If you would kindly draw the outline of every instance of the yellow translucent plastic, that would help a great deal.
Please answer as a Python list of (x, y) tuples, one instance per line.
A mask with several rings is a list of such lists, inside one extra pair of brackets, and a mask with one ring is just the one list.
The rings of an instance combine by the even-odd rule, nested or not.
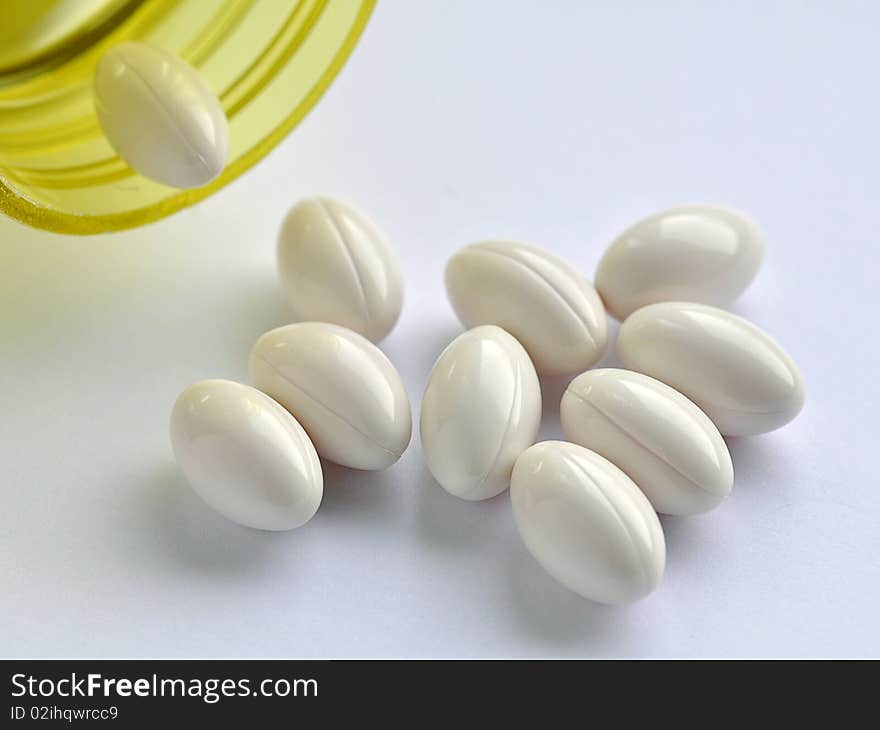
[[(164, 217), (215, 192), (260, 160), (299, 122), (320, 97), (353, 50), (376, 0), (31, 0), (5, 5), (0, 41), (0, 212), (33, 226), (63, 233), (88, 234), (134, 227)], [(203, 188), (179, 191), (139, 176), (118, 157), (102, 133), (94, 111), (92, 79), (97, 60), (109, 46), (125, 40), (144, 40), (176, 53), (200, 71), (218, 94), (229, 121), (230, 138), (229, 163), (221, 175)]]

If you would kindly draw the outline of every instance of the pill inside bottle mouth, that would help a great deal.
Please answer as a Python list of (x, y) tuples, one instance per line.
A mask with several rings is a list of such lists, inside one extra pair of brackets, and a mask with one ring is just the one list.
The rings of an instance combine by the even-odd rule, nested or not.
[(127, 42), (111, 47), (97, 63), (94, 82), (96, 112), (104, 134), (115, 150), (136, 172), (156, 182), (178, 188), (186, 189), (202, 187), (218, 176), (225, 169), (228, 153), (228, 122), (218, 97), (203, 76), (179, 56), (147, 43)]

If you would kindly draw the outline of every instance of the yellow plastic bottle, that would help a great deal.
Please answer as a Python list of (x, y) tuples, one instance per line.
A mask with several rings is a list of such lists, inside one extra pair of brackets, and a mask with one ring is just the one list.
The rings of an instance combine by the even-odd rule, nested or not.
[[(369, 18), (376, 0), (13, 0), (4, 4), (0, 35), (0, 212), (35, 227), (71, 234), (90, 234), (134, 227), (164, 217), (217, 191), (265, 156), (308, 113), (346, 61)], [(108, 47), (126, 40), (144, 40), (180, 55), (201, 72), (218, 94), (229, 121), (229, 159), (224, 172), (205, 187), (182, 191), (153, 182), (134, 172), (115, 153), (101, 131), (94, 109), (92, 80), (96, 62)]]

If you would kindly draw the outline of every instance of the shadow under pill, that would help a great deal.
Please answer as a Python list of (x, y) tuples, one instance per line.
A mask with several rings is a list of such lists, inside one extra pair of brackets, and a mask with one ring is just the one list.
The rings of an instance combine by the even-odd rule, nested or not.
[(134, 538), (134, 547), (140, 556), (146, 548), (161, 560), (173, 562), (177, 566), (184, 565), (198, 572), (232, 577), (252, 573), (255, 567), (289, 552), (280, 545), (291, 533), (258, 530), (237, 525), (214, 511), (193, 492), (175, 464), (167, 463), (145, 473), (141, 479), (128, 479), (127, 486), (133, 496), (132, 513), (129, 524), (134, 534), (128, 533), (126, 539)]
[(386, 531), (392, 529), (399, 513), (399, 494), (402, 487), (395, 464), (382, 471), (364, 471), (347, 468), (322, 459), (324, 486), (322, 502), (314, 520), (328, 520), (338, 524), (348, 523)]
[(791, 460), (784, 445), (778, 442), (786, 437), (781, 434), (771, 434), (743, 437), (724, 437), (734, 466), (734, 479), (733, 494), (754, 489), (773, 489), (778, 496), (791, 492), (795, 492), (798, 484), (802, 479), (797, 470), (798, 464)]
[(562, 396), (572, 379), (572, 376), (539, 376), (542, 401), (542, 416), (539, 431), (535, 442), (551, 440), (565, 440), (560, 421), (560, 408)]
[(594, 640), (604, 645), (614, 643), (614, 625), (626, 624), (626, 607), (607, 606), (584, 599), (558, 583), (530, 556), (522, 545), (508, 545), (507, 564), (510, 594), (509, 609), (512, 617), (520, 627), (542, 640), (550, 643), (557, 647), (575, 642), (579, 653), (589, 653), (589, 643)]
[[(670, 565), (689, 561), (691, 556), (699, 556), (704, 552), (703, 547), (708, 544), (713, 544), (713, 539), (718, 524), (714, 522), (712, 512), (701, 515), (682, 516), (658, 514), (665, 540), (667, 570)], [(718, 507), (723, 508), (723, 504)]]
[(617, 353), (617, 338), (619, 331), (620, 323), (609, 316), (607, 320), (608, 331), (606, 348), (601, 359), (590, 369), (609, 368), (623, 368)]
[(509, 511), (506, 492), (491, 499), (472, 502), (458, 498), (444, 490), (434, 479), (426, 465), (422, 465), (420, 479), (415, 487), (417, 491), (416, 498), (415, 531), (421, 542), (430, 547), (443, 551), (471, 553), (473, 549), (494, 539), (492, 521), (500, 510)]

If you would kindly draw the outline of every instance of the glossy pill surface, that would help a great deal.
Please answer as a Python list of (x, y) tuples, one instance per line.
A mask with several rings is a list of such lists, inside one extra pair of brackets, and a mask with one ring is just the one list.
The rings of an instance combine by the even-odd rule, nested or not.
[(721, 309), (693, 303), (672, 302), (651, 305), (636, 311), (621, 326), (618, 338), (618, 354), (624, 367), (644, 373), (669, 385), (693, 401), (712, 421), (722, 434), (735, 436), (758, 434), (776, 429), (792, 420), (801, 410), (804, 400), (804, 387), (800, 372), (790, 357), (768, 334), (751, 322)]
[(316, 197), (299, 202), (289, 212), (280, 231), (277, 251), (280, 280), (297, 319), (335, 323), (353, 330), (375, 342), (385, 337), (393, 327), (400, 315), (403, 299), (403, 280), (398, 259), (384, 235), (374, 223), (362, 214), (341, 202), (325, 197)]
[(278, 328), (262, 335), (253, 347), (250, 358), (250, 374), (253, 384), (279, 402), (293, 414), (310, 436), (318, 453), (323, 457), (344, 466), (367, 470), (384, 469), (398, 460), (408, 445), (411, 434), (411, 415), (409, 401), (399, 374), (385, 355), (366, 338), (341, 326), (318, 322), (303, 322)]
[(98, 62), (95, 78), (95, 101), (97, 116), (106, 136), (119, 155), (136, 171), (157, 182), (180, 188), (193, 188), (205, 185), (222, 172), (228, 154), (228, 123), (220, 102), (203, 77), (181, 58), (162, 49), (140, 42), (125, 42), (110, 48)]
[(456, 338), (440, 355), (429, 377), (421, 405), (420, 436), (430, 471), (443, 488), (454, 495), (467, 500), (489, 499), (507, 489), (514, 461), (535, 440), (541, 420), (541, 392), (537, 375), (528, 354), (514, 338), (499, 327), (487, 325), (470, 330)]
[(727, 304), (740, 295), (757, 273), (763, 258), (764, 236), (754, 223), (741, 213), (720, 207), (704, 206), (688, 206), (661, 211), (638, 222), (621, 234), (607, 249), (597, 268), (595, 284), (610, 314), (621, 320), (642, 306), (663, 301), (689, 301), (713, 305)]
[(620, 604), (635, 601), (651, 593), (659, 583), (665, 567), (665, 540), (658, 517), (645, 496), (626, 474), (598, 454), (578, 445), (559, 441), (547, 441), (532, 446), (519, 457), (513, 471), (510, 491), (516, 525), (528, 549), (540, 564), (563, 585), (582, 596), (601, 603)]
[(596, 452), (616, 465), (638, 485), (658, 512), (676, 515), (689, 515), (705, 512), (719, 505), (730, 492), (733, 484), (733, 467), (727, 446), (718, 430), (706, 415), (692, 402), (675, 390), (651, 377), (627, 370), (609, 368), (588, 371), (573, 380), (564, 393), (560, 409), (561, 422), (566, 438)]
[(486, 241), (468, 246), (456, 253), (447, 264), (445, 279), (448, 296), (457, 316), (466, 327), (492, 324), (502, 327), (524, 346), (539, 373), (550, 375), (572, 374), (583, 371), (595, 363), (604, 352), (607, 340), (607, 321), (601, 300), (589, 281), (571, 265), (556, 256), (534, 246), (510, 241)]
[(192, 488), (206, 503), (232, 521), (250, 527), (267, 530), (288, 530), (304, 524), (315, 514), (321, 502), (323, 491), (323, 477), (318, 455), (302, 427), (291, 415), (269, 397), (254, 388), (227, 380), (205, 380), (191, 385), (177, 399), (171, 415), (171, 442), (176, 459)]

